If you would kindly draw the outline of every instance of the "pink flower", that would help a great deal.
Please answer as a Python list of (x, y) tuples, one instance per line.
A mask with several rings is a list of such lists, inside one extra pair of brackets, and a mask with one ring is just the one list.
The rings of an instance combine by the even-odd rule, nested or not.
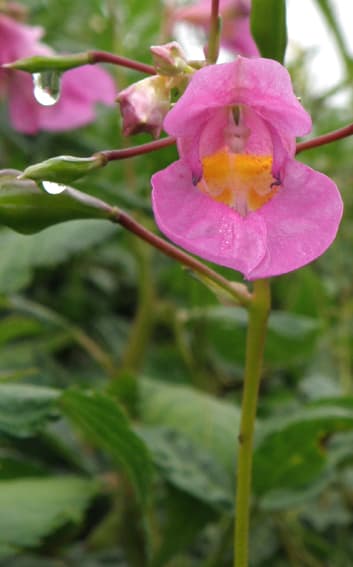
[[(62, 83), (61, 95), (58, 103), (53, 106), (44, 107), (38, 104), (33, 95), (33, 83), (30, 75), (21, 71), (5, 70), (0, 70), (0, 96), (7, 96), (9, 100), (10, 116), (14, 128), (26, 134), (34, 134), (41, 130), (57, 131), (70, 129), (82, 126), (94, 120), (95, 116), (94, 104), (100, 102), (109, 105), (113, 105), (116, 95), (113, 80), (103, 69), (91, 66), (83, 66), (64, 73)], [(43, 34), (42, 28), (29, 26), (15, 21), (4, 15), (0, 15), (0, 64), (35, 55), (50, 55), (54, 52), (46, 45), (39, 41)]]
[(342, 214), (342, 202), (335, 184), (327, 177), (294, 160), (295, 136), (307, 134), (311, 128), (311, 120), (294, 95), (288, 73), (279, 63), (266, 59), (249, 59), (238, 57), (235, 62), (207, 67), (195, 73), (186, 91), (166, 117), (164, 127), (170, 135), (176, 136), (181, 159), (153, 176), (153, 209), (159, 227), (171, 240), (191, 252), (205, 259), (240, 271), (250, 280), (274, 276), (300, 268), (322, 254), (334, 240)]
[[(251, 0), (220, 0), (220, 14), (222, 17), (222, 32), (221, 41), (223, 46), (238, 54), (249, 57), (258, 57), (260, 53), (250, 31), (250, 22)], [(171, 19), (174, 21), (184, 21), (201, 27), (208, 31), (211, 8), (211, 0), (201, 0), (193, 5), (182, 7), (172, 12)]]

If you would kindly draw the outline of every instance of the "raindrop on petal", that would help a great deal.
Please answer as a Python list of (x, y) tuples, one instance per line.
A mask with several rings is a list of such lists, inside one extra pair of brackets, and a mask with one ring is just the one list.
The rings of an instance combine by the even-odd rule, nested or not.
[(34, 90), (33, 91), (34, 96), (38, 103), (44, 106), (51, 106), (57, 103), (60, 97), (61, 78), (61, 74), (56, 71), (44, 71), (46, 72), (36, 73), (32, 74)]

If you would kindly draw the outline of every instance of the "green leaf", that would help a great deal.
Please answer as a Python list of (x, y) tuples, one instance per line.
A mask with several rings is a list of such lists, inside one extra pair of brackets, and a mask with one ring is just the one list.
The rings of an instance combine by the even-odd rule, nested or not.
[(42, 327), (40, 323), (28, 317), (25, 317), (13, 315), (9, 315), (3, 317), (0, 321), (0, 348), (7, 343), (15, 339), (39, 335), (42, 329)]
[(138, 431), (147, 445), (156, 464), (164, 477), (174, 486), (203, 502), (223, 511), (232, 510), (234, 491), (231, 483), (224, 469), (208, 454), (200, 449), (183, 435), (169, 428), (149, 427), (141, 427)]
[(0, 547), (7, 546), (20, 549), (38, 545), (44, 537), (67, 524), (79, 524), (89, 503), (99, 490), (99, 484), (79, 477), (68, 476), (66, 477), (36, 478), (6, 481), (0, 481)]
[(251, 13), (251, 31), (253, 36), (262, 56), (268, 58), (274, 59), (283, 64), (287, 41), (286, 18), (286, 7), (285, 0), (252, 0)]
[(19, 455), (16, 451), (6, 450), (0, 450), (0, 479), (11, 479), (27, 477), (34, 477), (47, 476), (49, 472), (37, 463), (19, 456)]
[(31, 236), (24, 236), (5, 229), (0, 231), (1, 245), (0, 268), (0, 293), (12, 293), (22, 288), (30, 282), (33, 270), (38, 267), (52, 266), (64, 261), (76, 254), (110, 237), (117, 231), (111, 223), (93, 220), (74, 221), (62, 226), (56, 226), (49, 228), (42, 232)]
[[(210, 354), (214, 353), (233, 368), (235, 362), (241, 367), (244, 363), (244, 358), (247, 324), (247, 314), (242, 308), (232, 307), (215, 306), (206, 308), (196, 308), (187, 312), (185, 318), (187, 325), (193, 329), (195, 337), (194, 349), (197, 353), (197, 344), (203, 340), (206, 345), (206, 351)], [(265, 360), (268, 365), (275, 366), (286, 366), (290, 363), (294, 363), (301, 360), (311, 354), (318, 331), (318, 320), (304, 316), (274, 310), (269, 317), (268, 330), (265, 347)]]
[(193, 542), (200, 531), (206, 524), (215, 519), (215, 513), (207, 506), (184, 492), (170, 488), (168, 491), (164, 502), (165, 506), (165, 520), (163, 523), (161, 537), (161, 544), (151, 562), (153, 567), (164, 567), (168, 564), (168, 560), (175, 555), (185, 549)]
[(162, 382), (143, 378), (141, 382), (140, 403), (140, 411), (143, 422), (149, 425), (167, 426), (178, 432), (182, 433), (198, 447), (213, 456), (216, 462), (225, 468), (231, 479), (234, 475), (235, 453), (239, 425), (240, 413), (238, 408), (230, 404), (185, 386), (167, 384)]
[(1, 170), (0, 175), (0, 223), (22, 234), (33, 234), (55, 224), (78, 219), (104, 219), (109, 220), (111, 207), (99, 199), (71, 188), (63, 186), (59, 194), (50, 194), (40, 189), (38, 185), (31, 180), (19, 179), (20, 171), (14, 170)]
[(0, 433), (11, 435), (17, 437), (27, 437), (41, 430), (47, 422), (57, 416), (57, 411), (54, 405), (55, 401), (59, 395), (58, 391), (54, 389), (24, 384), (5, 384), (0, 384)]
[(148, 495), (152, 472), (152, 465), (150, 455), (144, 443), (132, 430), (126, 416), (114, 400), (101, 393), (90, 391), (83, 391), (71, 389), (64, 393), (60, 401), (60, 406), (65, 414), (84, 432), (92, 443), (109, 454), (112, 458), (127, 474), (141, 503), (146, 503)]
[(288, 500), (288, 494), (281, 495), (281, 491), (311, 491), (312, 487), (314, 495), (316, 491), (312, 485), (322, 481), (329, 471), (330, 465), (328, 450), (325, 443), (328, 436), (335, 432), (353, 429), (353, 413), (351, 407), (327, 406), (323, 404), (317, 404), (287, 416), (263, 422), (254, 456), (254, 490), (260, 497), (271, 491), (275, 491), (275, 500)]

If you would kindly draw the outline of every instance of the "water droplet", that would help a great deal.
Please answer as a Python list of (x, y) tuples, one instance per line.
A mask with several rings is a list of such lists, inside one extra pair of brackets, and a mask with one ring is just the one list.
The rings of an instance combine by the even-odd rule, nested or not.
[(44, 71), (46, 72), (36, 73), (32, 74), (34, 88), (33, 92), (34, 96), (38, 103), (44, 106), (51, 106), (57, 103), (60, 97), (61, 74), (56, 71)]
[(52, 195), (56, 195), (62, 193), (67, 187), (63, 184), (47, 181), (43, 181), (41, 184), (44, 190), (48, 193)]

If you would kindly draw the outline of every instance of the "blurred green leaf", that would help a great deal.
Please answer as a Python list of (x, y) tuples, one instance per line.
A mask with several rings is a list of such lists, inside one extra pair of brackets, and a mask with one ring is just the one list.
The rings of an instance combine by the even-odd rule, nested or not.
[[(244, 358), (247, 322), (247, 313), (242, 309), (234, 307), (213, 306), (206, 308), (196, 308), (185, 313), (184, 319), (194, 330), (195, 336), (193, 348), (196, 353), (200, 343), (207, 352), (214, 352), (229, 363), (243, 365)], [(273, 311), (270, 316), (265, 347), (265, 361), (270, 366), (286, 366), (291, 362), (296, 362), (304, 358), (311, 353), (318, 330), (318, 322), (314, 318), (278, 311)], [(202, 338), (206, 339), (206, 343), (202, 342)]]
[(152, 472), (152, 465), (150, 455), (144, 443), (132, 430), (126, 416), (113, 399), (101, 393), (90, 391), (83, 391), (71, 389), (65, 392), (60, 401), (60, 406), (65, 414), (79, 427), (92, 443), (108, 453), (112, 458), (126, 473), (135, 489), (139, 500), (143, 503), (147, 502)]
[(37, 546), (44, 537), (67, 524), (79, 524), (89, 503), (99, 490), (99, 483), (73, 476), (62, 477), (19, 479), (0, 482), (0, 546), (11, 546), (14, 550)]
[(0, 293), (12, 293), (24, 287), (31, 281), (33, 269), (44, 266), (53, 266), (68, 259), (72, 256), (103, 241), (110, 237), (116, 232), (116, 228), (108, 222), (92, 220), (85, 221), (74, 221), (63, 226), (57, 226), (51, 227), (38, 234), (30, 236), (21, 235), (5, 229), (0, 232), (2, 251), (0, 258)]
[(204, 526), (215, 518), (215, 513), (206, 505), (199, 500), (192, 497), (186, 493), (170, 487), (167, 492), (164, 502), (166, 513), (165, 521), (162, 526), (161, 544), (151, 562), (152, 567), (164, 567), (168, 564), (168, 560), (175, 555), (189, 546), (195, 539), (197, 535)]
[(49, 388), (25, 384), (12, 384), (0, 383), (0, 433), (11, 435), (17, 437), (26, 437), (40, 431), (47, 422), (57, 416), (57, 411), (54, 404), (59, 395), (59, 391)]
[(285, 0), (252, 0), (251, 9), (251, 31), (262, 56), (268, 58), (276, 60), (283, 64), (287, 41), (286, 16), (286, 7)]
[[(0, 349), (4, 345), (10, 341), (15, 339), (33, 336), (40, 334), (42, 328), (40, 323), (28, 317), (17, 316), (12, 314), (4, 317), (0, 321)], [(0, 304), (1, 306), (1, 299)]]
[(234, 490), (224, 469), (208, 454), (193, 443), (185, 436), (169, 428), (153, 427), (140, 427), (138, 431), (147, 445), (155, 462), (164, 478), (177, 488), (186, 492), (197, 499), (220, 510), (233, 510)]
[(33, 461), (27, 460), (14, 451), (6, 450), (0, 450), (0, 479), (11, 479), (27, 477), (34, 477), (47, 476), (49, 471)]
[[(58, 223), (80, 219), (104, 219), (109, 220), (110, 208), (106, 203), (91, 196), (69, 187), (61, 186), (59, 194), (52, 194), (41, 188), (33, 181), (19, 178), (21, 172), (16, 170), (1, 170), (0, 175), (0, 223), (22, 234), (33, 234)], [(59, 187), (51, 182), (51, 186), (55, 185), (55, 191)]]
[(140, 412), (143, 422), (149, 425), (167, 426), (178, 432), (182, 433), (198, 447), (213, 456), (216, 462), (225, 468), (231, 478), (233, 478), (234, 470), (235, 452), (240, 416), (239, 409), (232, 405), (186, 386), (172, 385), (158, 381), (143, 378), (141, 382), (140, 403)]
[(284, 417), (274, 418), (262, 423), (262, 428), (258, 435), (259, 439), (254, 454), (254, 489), (258, 496), (266, 496), (269, 491), (294, 491), (311, 490), (311, 485), (322, 481), (329, 468), (328, 450), (326, 446), (326, 439), (335, 432), (353, 429), (353, 412), (351, 408), (318, 404), (298, 411)]

